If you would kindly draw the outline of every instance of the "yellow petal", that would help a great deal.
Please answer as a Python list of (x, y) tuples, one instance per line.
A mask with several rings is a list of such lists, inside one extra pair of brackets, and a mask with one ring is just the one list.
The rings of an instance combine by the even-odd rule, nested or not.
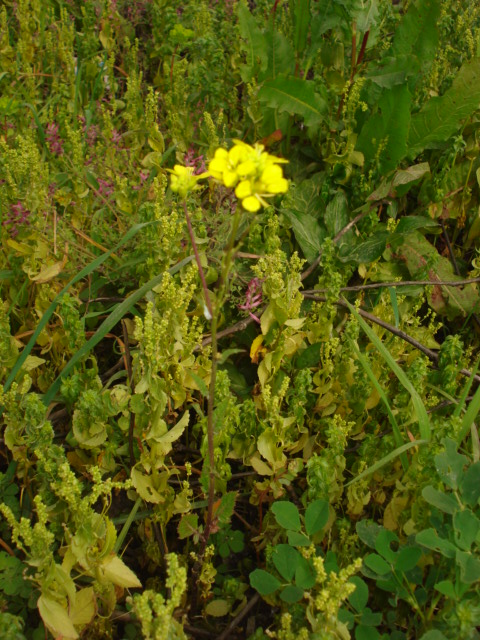
[(226, 149), (222, 148), (218, 148), (215, 152), (214, 156), (214, 160), (222, 160), (227, 161), (228, 159), (228, 153)]
[(257, 168), (256, 163), (249, 159), (238, 165), (237, 171), (239, 175), (243, 177), (255, 175)]
[(260, 204), (259, 200), (254, 196), (250, 196), (242, 200), (242, 205), (244, 209), (250, 212), (255, 212), (259, 210), (261, 205)]
[(224, 185), (228, 188), (232, 187), (236, 184), (238, 180), (238, 176), (236, 172), (226, 169), (228, 170), (224, 170), (222, 178), (223, 180)]
[(244, 160), (246, 156), (246, 150), (244, 146), (233, 146), (228, 153), (229, 160), (233, 166), (235, 166)]
[(237, 198), (242, 199), (246, 198), (252, 194), (252, 190), (250, 181), (246, 180), (242, 180), (237, 186), (235, 190), (235, 195), (236, 193)]
[(272, 164), (266, 167), (262, 174), (261, 178), (262, 182), (266, 183), (267, 185), (272, 182), (278, 181), (283, 178), (282, 169), (278, 165)]
[(288, 182), (286, 179), (282, 178), (278, 180), (267, 185), (267, 188), (270, 193), (274, 194), (287, 192), (288, 188)]
[(222, 158), (217, 158), (215, 157), (209, 164), (209, 170), (212, 172), (220, 173), (221, 174), (228, 166), (228, 159), (226, 160)]

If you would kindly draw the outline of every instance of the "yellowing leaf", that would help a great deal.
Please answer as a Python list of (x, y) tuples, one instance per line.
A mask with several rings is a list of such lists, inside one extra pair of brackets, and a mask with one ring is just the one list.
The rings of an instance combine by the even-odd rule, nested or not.
[(152, 477), (143, 473), (135, 467), (131, 470), (131, 479), (134, 487), (141, 498), (148, 502), (156, 504), (163, 502), (163, 498), (154, 487)]
[(45, 359), (37, 357), (38, 356), (28, 355), (22, 367), (24, 370), (29, 372), (45, 363), (46, 361)]
[(140, 582), (136, 576), (118, 556), (112, 555), (103, 562), (101, 566), (105, 578), (114, 584), (124, 588), (138, 588), (142, 586)]
[(266, 351), (265, 347), (262, 346), (264, 335), (260, 334), (253, 340), (250, 351), (250, 358), (253, 363), (258, 363), (260, 354), (265, 353)]
[(56, 600), (42, 594), (38, 599), (37, 604), (40, 614), (45, 625), (55, 638), (60, 638), (63, 640), (74, 640), (79, 637), (65, 608), (60, 605)]
[(69, 616), (74, 625), (87, 625), (92, 619), (96, 612), (95, 597), (93, 587), (87, 587), (77, 592), (74, 601), (74, 605), (70, 607), (70, 614)]
[(52, 280), (60, 274), (63, 270), (67, 261), (67, 257), (66, 254), (62, 260), (51, 265), (43, 270), (37, 275), (30, 279), (38, 284), (42, 284), (48, 282)]
[(205, 608), (206, 614), (215, 617), (223, 617), (229, 613), (230, 607), (227, 600), (221, 599), (210, 601)]
[(176, 441), (183, 433), (189, 422), (189, 413), (187, 410), (182, 417), (176, 425), (159, 438), (156, 439), (157, 442), (162, 443), (170, 443)]
[(274, 474), (274, 470), (262, 460), (261, 460), (256, 453), (255, 455), (251, 457), (250, 462), (255, 471), (261, 475), (265, 475), (270, 476)]

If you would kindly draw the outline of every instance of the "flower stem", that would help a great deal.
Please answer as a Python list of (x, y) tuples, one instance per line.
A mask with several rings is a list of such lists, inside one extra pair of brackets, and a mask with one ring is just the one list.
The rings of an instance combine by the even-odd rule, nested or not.
[(209, 313), (211, 318), (213, 319), (213, 310), (203, 269), (193, 231), (193, 229), (185, 200), (184, 199), (183, 206), (190, 238), (194, 252), (196, 261), (198, 267), (199, 273), (201, 280), (205, 298), (205, 302)]

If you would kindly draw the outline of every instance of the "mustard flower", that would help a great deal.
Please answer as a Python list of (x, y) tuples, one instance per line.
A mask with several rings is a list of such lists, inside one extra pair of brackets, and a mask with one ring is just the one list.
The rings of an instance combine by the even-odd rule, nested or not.
[(244, 209), (251, 212), (255, 212), (268, 203), (263, 199), (281, 193), (285, 193), (288, 189), (288, 182), (283, 176), (282, 168), (277, 165), (288, 161), (264, 152), (264, 146), (258, 143), (253, 146), (247, 144), (239, 140), (234, 140), (234, 146), (228, 151), (222, 148), (218, 149), (209, 165), (209, 174), (229, 188), (235, 187), (235, 193), (241, 202)]
[(172, 174), (171, 177), (170, 185), (173, 192), (177, 192), (183, 199), (191, 191), (195, 190), (198, 186), (197, 184), (199, 180), (206, 177), (210, 174), (207, 172), (195, 175), (195, 167), (187, 167), (176, 164), (173, 170), (167, 170)]

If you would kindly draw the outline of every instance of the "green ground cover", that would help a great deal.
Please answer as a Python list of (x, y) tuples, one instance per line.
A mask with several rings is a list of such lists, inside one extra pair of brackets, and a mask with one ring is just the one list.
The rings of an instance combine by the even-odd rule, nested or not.
[(76, 639), (177, 640), (188, 638), (310, 640), (464, 640), (480, 638), (480, 443), (476, 423), (479, 410), (480, 251), (480, 4), (461, 0), (103, 0), (3, 0), (0, 9), (0, 411), (0, 637), (4, 640)]

